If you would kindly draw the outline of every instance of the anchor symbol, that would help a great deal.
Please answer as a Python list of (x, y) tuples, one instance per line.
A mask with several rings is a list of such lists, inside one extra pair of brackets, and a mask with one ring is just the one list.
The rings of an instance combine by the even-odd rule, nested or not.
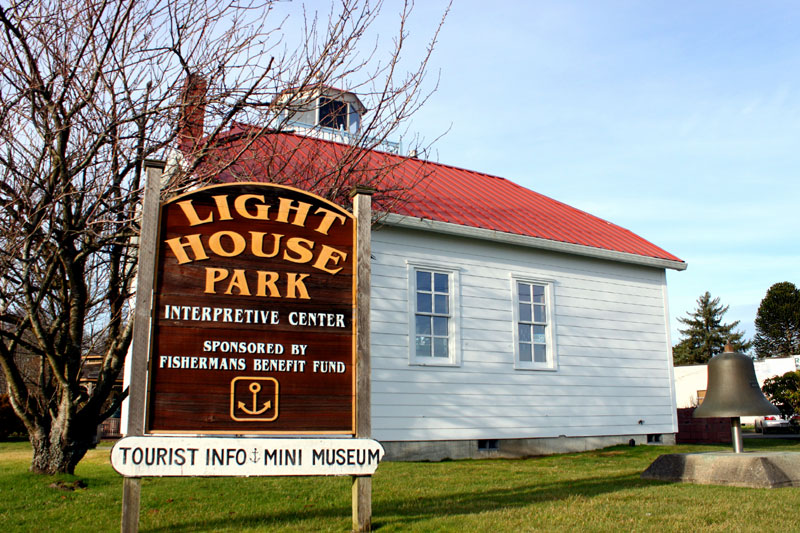
[(231, 380), (230, 399), (230, 416), (232, 420), (239, 422), (273, 422), (279, 417), (279, 384), (277, 379), (271, 377), (239, 376)]
[(250, 462), (255, 463), (259, 462), (259, 454), (257, 448), (254, 447), (252, 453), (250, 460)]
[(258, 382), (253, 382), (249, 385), (249, 389), (252, 394), (252, 410), (247, 408), (245, 402), (241, 401), (238, 402), (238, 408), (240, 409), (249, 415), (260, 415), (272, 407), (272, 401), (267, 401), (263, 403), (263, 408), (258, 409), (258, 403), (257, 398), (258, 394), (261, 390), (261, 386)]

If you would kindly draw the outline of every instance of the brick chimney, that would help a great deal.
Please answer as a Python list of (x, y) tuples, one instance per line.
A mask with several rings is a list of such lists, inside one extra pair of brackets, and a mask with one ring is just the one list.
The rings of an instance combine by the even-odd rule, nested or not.
[(207, 80), (198, 74), (189, 74), (186, 79), (181, 99), (177, 138), (179, 150), (185, 153), (191, 153), (195, 148), (204, 135), (204, 121), (206, 106), (206, 96), (208, 85)]

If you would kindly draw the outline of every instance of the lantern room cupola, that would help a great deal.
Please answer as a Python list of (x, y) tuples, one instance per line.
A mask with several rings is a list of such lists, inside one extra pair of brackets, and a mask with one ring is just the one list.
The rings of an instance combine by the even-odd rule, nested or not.
[(329, 140), (341, 140), (342, 135), (355, 136), (360, 133), (362, 116), (367, 112), (366, 108), (360, 100), (354, 93), (326, 86), (317, 86), (298, 91), (294, 90), (282, 92), (276, 99), (277, 105), (287, 107), (282, 113), (281, 120), (283, 126), (303, 135), (310, 135)]
[[(283, 108), (276, 120), (276, 125), (274, 129), (285, 132), (291, 132), (299, 135), (346, 144), (356, 144), (364, 142), (363, 116), (367, 113), (367, 108), (355, 93), (327, 86), (318, 86), (284, 91), (276, 97), (275, 102), (279, 108)], [(398, 155), (401, 150), (401, 143), (383, 139), (370, 148)], [(367, 138), (367, 142), (372, 144), (375, 139)]]

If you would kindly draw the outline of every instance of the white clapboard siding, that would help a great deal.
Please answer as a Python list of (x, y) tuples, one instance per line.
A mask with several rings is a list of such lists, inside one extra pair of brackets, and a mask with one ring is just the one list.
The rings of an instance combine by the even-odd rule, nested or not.
[(563, 330), (572, 327), (580, 329), (581, 331), (600, 330), (612, 330), (620, 332), (629, 331), (636, 333), (652, 333), (658, 335), (663, 335), (663, 324), (658, 322), (626, 321), (616, 320), (606, 317), (602, 318), (588, 317), (584, 317), (573, 314), (565, 314), (562, 310), (562, 313), (557, 315), (559, 327)]
[[(667, 433), (676, 431), (666, 311), (664, 270), (412, 230), (384, 228), (373, 233), (372, 297), (372, 398), (373, 436), (381, 441), (523, 438)], [(414, 365), (409, 363), (409, 263), (458, 270), (460, 286), (457, 294), (460, 362), (457, 366)], [(513, 276), (553, 283), (557, 367), (551, 371), (514, 369)]]
[[(461, 417), (468, 413), (477, 419), (489, 417), (507, 417), (509, 408), (514, 404), (466, 405), (433, 404), (429, 406), (426, 412), (429, 418), (448, 418)], [(649, 421), (653, 417), (673, 415), (671, 408), (660, 405), (654, 406), (641, 406), (631, 404), (614, 406), (614, 416), (647, 416)], [(517, 416), (518, 421), (526, 418), (549, 417), (575, 417), (575, 406), (568, 405), (555, 407), (545, 406), (535, 406), (526, 408), (524, 416)], [(379, 404), (373, 406), (373, 415), (391, 418), (416, 418), (415, 410), (404, 406)], [(609, 416), (608, 405), (589, 405), (580, 407), (580, 416), (586, 417)]]
[[(518, 408), (520, 401), (518, 397), (511, 395), (485, 395), (474, 392), (467, 392), (456, 395), (429, 391), (424, 394), (404, 393), (373, 393), (372, 401), (373, 411), (382, 406), (389, 406), (394, 409), (402, 409), (414, 413), (417, 406), (444, 406), (468, 409), (479, 407), (495, 406), (499, 408)], [(579, 412), (584, 412), (589, 408), (596, 408), (607, 409), (611, 407), (615, 413), (621, 408), (628, 407), (637, 408), (641, 407), (644, 413), (649, 413), (648, 408), (664, 409), (662, 397), (653, 395), (644, 397), (597, 396), (587, 397), (575, 395), (562, 396), (557, 406), (547, 406), (529, 405), (525, 407), (526, 412), (532, 409), (570, 409), (572, 413)]]
[[(430, 417), (386, 417), (383, 421), (388, 428), (398, 429), (406, 427), (410, 429), (421, 429), (426, 428), (435, 430), (444, 429), (456, 431), (464, 426), (475, 430), (490, 423), (494, 428), (509, 428), (520, 429), (529, 427), (546, 428), (557, 431), (561, 431), (566, 428), (564, 422), (567, 417), (573, 427), (577, 427), (601, 429), (610, 425), (628, 426), (645, 424), (638, 424), (638, 415), (626, 415), (620, 414), (597, 416), (506, 416), (497, 416), (485, 415), (478, 409), (468, 412), (464, 412), (457, 416), (446, 417), (442, 416)], [(654, 415), (647, 422), (647, 426), (669, 424), (672, 414)]]
[[(492, 436), (487, 438), (518, 438), (519, 432), (525, 432), (525, 438), (534, 438), (566, 436), (580, 436), (625, 435), (646, 433), (666, 433), (671, 431), (671, 416), (657, 417), (651, 420), (646, 420), (632, 416), (572, 417), (541, 417), (518, 420), (513, 417), (491, 417), (474, 419), (468, 412), (461, 417), (449, 418), (437, 418), (417, 417), (412, 419), (400, 418), (390, 418), (385, 421), (386, 435), (376, 440), (454, 440), (463, 438), (482, 439), (486, 438), (485, 426), (492, 426)], [(411, 438), (402, 438), (403, 431), (410, 433)], [(480, 428), (476, 422), (482, 422)], [(637, 420), (644, 420), (640, 425)], [(564, 419), (569, 418), (569, 424)]]
[(589, 369), (595, 367), (601, 367), (612, 368), (621, 370), (626, 369), (633, 369), (639, 371), (643, 371), (664, 370), (663, 360), (656, 358), (629, 358), (623, 359), (616, 357), (600, 357), (596, 356), (588, 357), (573, 355), (568, 357), (566, 355), (560, 362), (560, 367), (572, 367)]
[[(605, 364), (582, 365), (574, 363), (568, 358), (567, 362), (562, 362), (559, 366), (561, 371), (556, 372), (552, 371), (548, 372), (521, 369), (511, 373), (510, 382), (516, 379), (524, 379), (526, 383), (535, 382), (546, 379), (548, 383), (573, 376), (592, 376), (603, 377), (612, 376), (640, 378), (645, 375), (662, 377), (668, 370), (661, 368), (655, 368), (651, 361), (643, 360), (624, 360), (625, 366), (613, 360), (605, 359)], [(502, 359), (502, 351), (488, 353), (486, 358), (481, 358), (471, 355), (469, 359), (463, 359), (470, 364), (462, 364), (455, 375), (464, 375), (465, 380), (473, 374), (484, 374), (507, 373), (514, 362)], [(426, 373), (438, 379), (448, 379), (439, 375), (453, 375), (452, 367), (448, 366), (409, 364), (406, 359), (387, 357), (374, 357), (372, 367), (376, 370), (384, 370), (388, 373), (397, 372), (408, 372), (415, 376), (418, 372), (418, 366), (423, 366), (427, 369)], [(525, 377), (532, 373), (535, 377)], [(390, 380), (392, 376), (382, 376)], [(558, 374), (555, 378), (551, 374)]]
[[(545, 384), (545, 383), (571, 387), (578, 385), (616, 387), (660, 384), (661, 380), (668, 376), (668, 372), (658, 369), (627, 368), (623, 367), (613, 370), (599, 366), (587, 367), (563, 365), (556, 371), (548, 373), (531, 370), (514, 370), (511, 365), (500, 363), (475, 363), (461, 364), (461, 370), (457, 374), (462, 377), (457, 382), (462, 385), (488, 383), (510, 373), (515, 375), (504, 382), (507, 386), (518, 383), (524, 386)], [(415, 367), (405, 371), (399, 367), (392, 361), (383, 358), (375, 360), (374, 368), (376, 376), (397, 381), (417, 380), (422, 369)], [(450, 382), (449, 377), (433, 371), (433, 367), (425, 367), (425, 374), (429, 375), (432, 381), (445, 385)], [(463, 368), (469, 366), (469, 371)]]
[(542, 393), (559, 394), (571, 391), (576, 388), (588, 388), (625, 389), (638, 388), (650, 390), (657, 388), (662, 381), (662, 377), (609, 375), (603, 376), (578, 376), (566, 375), (562, 372), (511, 371), (507, 368), (505, 372), (466, 371), (446, 372), (453, 367), (414, 367), (404, 372), (375, 369), (372, 374), (375, 380), (391, 380), (397, 383), (411, 383), (443, 388), (486, 387), (497, 386), (498, 380), (502, 381), (503, 387), (510, 390), (519, 389), (519, 394), (526, 394), (532, 392), (524, 389), (532, 387)]
[(578, 307), (561, 304), (556, 312), (558, 317), (568, 317), (577, 320), (586, 320), (588, 324), (596, 320), (607, 320), (624, 325), (628, 324), (659, 325), (663, 322), (663, 310), (657, 314), (643, 313), (631, 313), (629, 309), (627, 312), (608, 309), (593, 309), (585, 307)]
[[(577, 437), (613, 435), (652, 434), (670, 433), (675, 431), (671, 423), (644, 426), (635, 424), (627, 425), (616, 425), (603, 421), (601, 425), (588, 427), (573, 425), (558, 427), (550, 427), (538, 426), (529, 428), (511, 427), (493, 427), (487, 436), (487, 430), (483, 429), (461, 428), (426, 428), (422, 429), (408, 428), (382, 428), (379, 440), (386, 442), (393, 441), (457, 440), (472, 439), (507, 439), (530, 438)], [(524, 437), (518, 436), (524, 433)]]

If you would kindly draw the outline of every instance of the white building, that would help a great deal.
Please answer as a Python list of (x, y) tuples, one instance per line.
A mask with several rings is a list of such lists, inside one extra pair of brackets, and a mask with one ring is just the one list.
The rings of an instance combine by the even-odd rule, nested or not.
[[(619, 443), (672, 442), (677, 431), (665, 269), (685, 270), (686, 263), (627, 230), (498, 177), (381, 151), (369, 151), (358, 158), (359, 171), (383, 170), (382, 186), (403, 191), (406, 200), (398, 203), (379, 189), (373, 205), (385, 215), (373, 231), (372, 278), (372, 434), (387, 450), (388, 458), (429, 459), (472, 457), (484, 454), (513, 456), (590, 449)], [(330, 106), (336, 95), (328, 88), (302, 117), (319, 121), (311, 131), (295, 126), (292, 133), (274, 133), (248, 147), (248, 157), (226, 171), (232, 174), (256, 165), (266, 180), (293, 167), (311, 175), (323, 175), (351, 146), (312, 136), (330, 117), (320, 117), (324, 110), (338, 109), (349, 118), (340, 131), (362, 122), (349, 116), (364, 107), (347, 92), (340, 96), (347, 106)], [(220, 152), (236, 152), (247, 129), (239, 124), (227, 143), (220, 143)]]
[[(679, 366), (674, 368), (676, 396), (676, 404), (677, 408), (697, 407), (705, 396), (707, 388), (707, 365), (698, 365)], [(780, 358), (771, 358), (754, 362), (754, 367), (759, 386), (763, 386), (766, 379), (782, 375), (786, 373), (800, 369), (800, 356)], [(752, 423), (755, 417), (740, 417), (743, 423)]]

